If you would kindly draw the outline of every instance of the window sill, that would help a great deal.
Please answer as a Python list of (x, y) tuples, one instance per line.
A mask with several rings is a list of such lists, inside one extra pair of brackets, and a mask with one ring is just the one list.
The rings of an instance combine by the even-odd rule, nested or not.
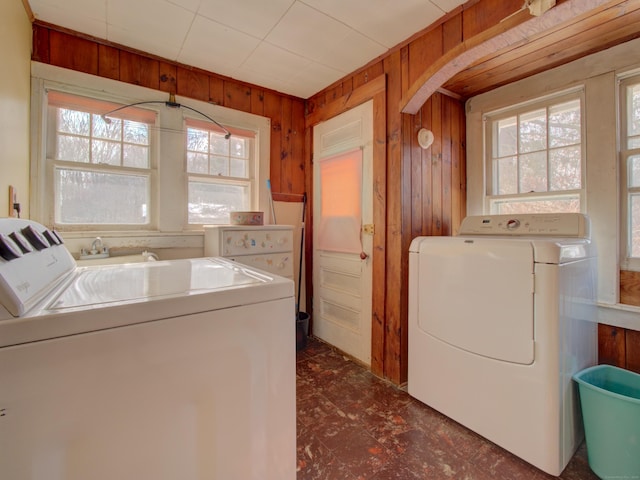
[(640, 307), (622, 304), (597, 304), (597, 317), (598, 323), (634, 330), (640, 331)]

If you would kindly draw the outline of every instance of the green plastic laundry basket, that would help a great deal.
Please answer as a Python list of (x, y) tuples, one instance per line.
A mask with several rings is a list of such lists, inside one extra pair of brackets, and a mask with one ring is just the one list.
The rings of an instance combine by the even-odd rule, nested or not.
[(598, 365), (578, 372), (573, 377), (578, 384), (584, 424), (588, 458), (590, 467), (601, 479), (640, 479), (640, 375), (630, 371), (608, 365)]

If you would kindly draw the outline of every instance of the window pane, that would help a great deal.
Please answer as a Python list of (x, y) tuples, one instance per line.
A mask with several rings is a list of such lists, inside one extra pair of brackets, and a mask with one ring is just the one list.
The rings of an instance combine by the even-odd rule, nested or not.
[(640, 84), (628, 86), (627, 89), (627, 135), (629, 136), (640, 135)]
[(228, 166), (229, 162), (227, 157), (223, 157), (211, 156), (210, 174), (212, 175), (229, 176), (229, 170)]
[(547, 133), (546, 112), (545, 108), (520, 115), (519, 140), (519, 152), (524, 153), (545, 150), (547, 147)]
[(123, 141), (142, 145), (149, 145), (149, 130), (148, 125), (143, 123), (125, 120), (124, 125)]
[(628, 187), (636, 187), (640, 186), (640, 155), (633, 155), (628, 158)]
[(110, 118), (110, 123), (106, 122), (101, 115), (94, 114), (92, 117), (93, 123), (93, 136), (99, 138), (114, 140), (121, 140), (121, 133), (122, 123), (120, 119)]
[(491, 214), (508, 214), (535, 213), (580, 212), (580, 204), (578, 195), (565, 195), (567, 196), (539, 199), (541, 198), (510, 200), (491, 200)]
[(494, 134), (497, 144), (494, 148), (494, 157), (503, 157), (517, 154), (517, 128), (516, 117), (511, 117), (507, 119), (500, 120), (494, 123)]
[(57, 137), (55, 158), (59, 160), (71, 161), (89, 163), (90, 159), (89, 152), (90, 151), (89, 146), (90, 146), (89, 139), (80, 137), (64, 135), (58, 135)]
[(192, 173), (209, 174), (208, 162), (209, 164), (208, 155), (201, 153), (197, 153), (187, 152), (187, 172)]
[(58, 111), (58, 131), (64, 133), (69, 133), (79, 135), (89, 135), (90, 129), (90, 115), (89, 113), (59, 108)]
[(122, 144), (110, 141), (94, 140), (92, 143), (92, 163), (99, 164), (104, 164), (120, 166), (121, 162), (121, 145)]
[(550, 107), (549, 112), (549, 133), (550, 137), (549, 142), (549, 147), (558, 147), (579, 144), (581, 139), (580, 104), (578, 99), (573, 101)]
[(245, 211), (250, 209), (250, 194), (248, 185), (233, 185), (198, 182), (190, 181), (189, 186), (188, 222), (191, 224), (224, 224), (229, 223), (229, 213), (232, 211)]
[(225, 156), (229, 155), (229, 140), (224, 138), (224, 136), (213, 132), (211, 134), (211, 154), (223, 155)]
[(230, 159), (230, 176), (240, 178), (248, 178), (248, 164), (247, 160), (239, 159)]
[(628, 139), (628, 149), (631, 149), (640, 148), (640, 137), (633, 137)]
[(236, 137), (230, 137), (230, 155), (234, 157), (241, 158), (246, 158), (246, 140), (242, 138)]
[(497, 184), (494, 189), (494, 194), (498, 194), (502, 195), (507, 194), (513, 194), (518, 192), (518, 182), (517, 159), (516, 157), (510, 157), (497, 160), (494, 163), (497, 169)]
[(187, 150), (191, 151), (208, 153), (209, 149), (209, 135), (207, 131), (190, 128), (189, 127), (187, 135)]
[(68, 224), (147, 224), (148, 220), (149, 177), (141, 175), (130, 175), (103, 173), (56, 168), (55, 175), (56, 215), (55, 223)]
[(552, 150), (548, 153), (550, 157), (549, 162), (550, 173), (549, 171), (550, 183), (549, 190), (554, 191), (581, 189), (581, 146), (568, 147)]
[(640, 257), (640, 194), (631, 194), (629, 201), (630, 218), (629, 221), (630, 225), (629, 244), (630, 256), (635, 257)]
[(145, 146), (137, 145), (126, 145), (126, 143), (123, 147), (123, 165), (127, 167), (142, 168), (149, 168), (149, 147)]
[(519, 193), (538, 192), (543, 192), (547, 191), (547, 174), (546, 151), (534, 153), (520, 156), (519, 180), (520, 184), (519, 189)]

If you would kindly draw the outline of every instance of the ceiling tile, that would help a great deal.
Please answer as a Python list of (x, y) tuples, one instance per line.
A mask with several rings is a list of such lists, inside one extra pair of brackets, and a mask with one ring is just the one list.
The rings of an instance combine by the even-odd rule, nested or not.
[(223, 75), (229, 75), (237, 69), (258, 46), (259, 40), (244, 33), (232, 29), (201, 16), (197, 16), (187, 36), (181, 51), (178, 56), (178, 61), (185, 64), (194, 66)]
[(181, 48), (187, 33), (194, 18), (194, 13), (163, 0), (108, 0), (107, 8), (108, 40), (171, 59), (175, 60)]
[(268, 35), (265, 40), (270, 43), (312, 60), (323, 58), (328, 50), (333, 51), (339, 48), (345, 48), (344, 40), (351, 34), (351, 29), (342, 23), (300, 2), (296, 2), (288, 11), (282, 19)]
[(309, 5), (346, 24), (363, 34), (390, 48), (402, 42), (417, 32), (427, 27), (444, 14), (442, 10), (428, 0), (351, 0), (346, 2), (342, 0), (303, 0), (305, 4)]
[(212, 20), (261, 39), (265, 37), (278, 22), (296, 0), (242, 0), (238, 1), (220, 0), (202, 0), (197, 13)]
[(183, 8), (194, 13), (196, 13), (200, 4), (202, 0), (167, 0), (168, 2)]
[(107, 34), (106, 15), (106, 6), (104, 0), (51, 0), (47, 1), (33, 0), (29, 4), (36, 19), (83, 33), (106, 39)]
[[(366, 64), (373, 59), (385, 53), (388, 49), (382, 45), (357, 32), (352, 30), (334, 49), (328, 49), (318, 60), (320, 63), (341, 71), (346, 74), (351, 72)], [(344, 48), (344, 45), (349, 45), (349, 48)]]

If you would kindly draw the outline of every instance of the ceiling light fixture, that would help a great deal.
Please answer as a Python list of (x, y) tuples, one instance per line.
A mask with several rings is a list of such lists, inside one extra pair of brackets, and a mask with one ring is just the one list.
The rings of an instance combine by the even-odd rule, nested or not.
[(101, 116), (105, 123), (110, 124), (111, 120), (108, 116), (114, 113), (127, 108), (140, 105), (149, 104), (163, 104), (169, 108), (184, 108), (192, 111), (204, 117), (222, 129), (225, 133), (224, 138), (227, 139), (231, 136), (231, 132), (213, 118), (202, 112), (186, 105), (181, 104), (175, 101), (175, 95), (171, 93), (168, 101), (147, 101), (135, 102), (130, 104), (124, 105), (103, 114)]

